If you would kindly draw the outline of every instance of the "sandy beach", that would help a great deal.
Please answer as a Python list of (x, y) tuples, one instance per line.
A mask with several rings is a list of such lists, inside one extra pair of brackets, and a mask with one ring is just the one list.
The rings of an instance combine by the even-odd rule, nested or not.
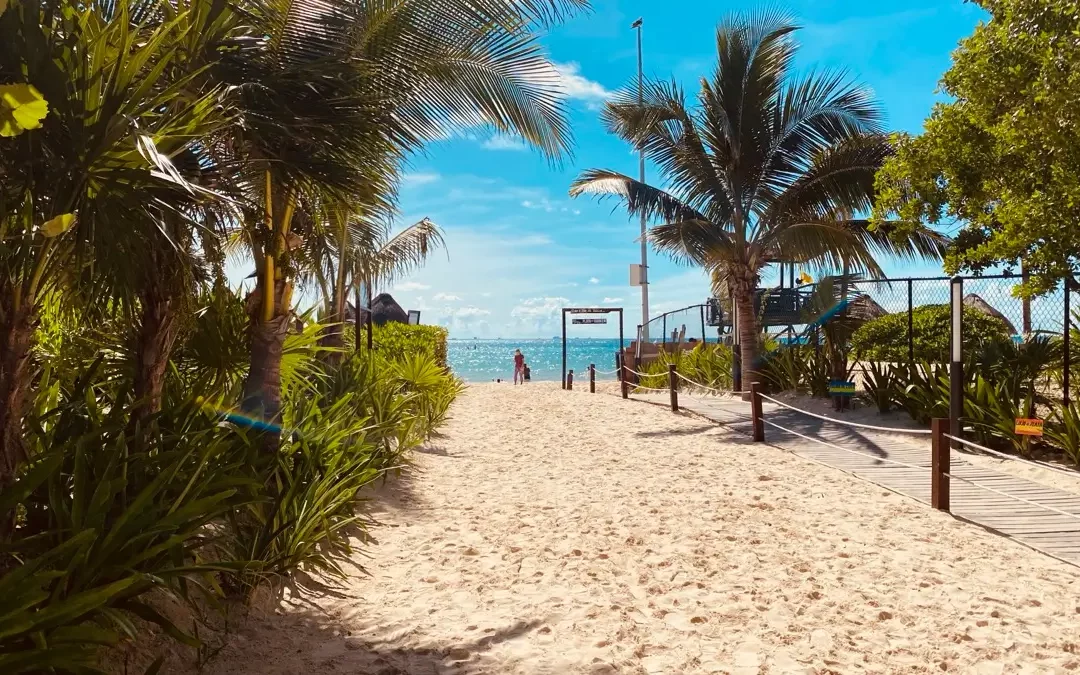
[(213, 674), (368, 673), (383, 675), (623, 673), (1041, 673), (1080, 670), (1080, 570), (868, 483), (745, 438), (698, 419), (609, 395), (561, 391), (555, 383), (472, 385), (456, 404), (445, 434), (416, 456), (415, 471), (380, 488), (372, 508), (383, 526), (371, 531), (377, 540), (360, 560), (370, 575), (355, 574), (334, 595), (288, 597), (277, 611), (233, 626), (227, 645), (202, 671)]

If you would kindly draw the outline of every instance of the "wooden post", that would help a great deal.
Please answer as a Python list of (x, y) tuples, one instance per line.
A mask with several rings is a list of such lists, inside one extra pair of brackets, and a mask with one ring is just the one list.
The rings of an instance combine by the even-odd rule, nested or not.
[(750, 386), (751, 397), (753, 442), (762, 442), (765, 440), (762, 407), (762, 401), (759, 389), (761, 383), (753, 382)]
[(571, 391), (573, 390), (573, 378), (574, 372), (573, 370), (569, 370), (566, 377), (566, 390)]
[(628, 388), (624, 362), (625, 354), (619, 353), (617, 360), (617, 366), (619, 381), (620, 381), (621, 395), (623, 399), (628, 399)]
[(669, 364), (668, 368), (669, 380), (670, 403), (673, 412), (679, 412), (677, 386), (676, 364)]
[(950, 487), (948, 474), (950, 470), (950, 443), (945, 436), (946, 430), (949, 426), (950, 420), (945, 418), (933, 418), (932, 423), (932, 452), (931, 483), (931, 507), (948, 512), (950, 511)]
[(595, 364), (589, 364), (589, 385), (590, 393), (595, 393)]

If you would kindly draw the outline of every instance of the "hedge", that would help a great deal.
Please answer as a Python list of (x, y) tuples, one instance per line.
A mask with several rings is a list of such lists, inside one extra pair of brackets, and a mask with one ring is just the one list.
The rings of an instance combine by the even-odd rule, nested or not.
[[(443, 367), (447, 367), (447, 349), (448, 331), (445, 327), (430, 325), (410, 325), (394, 322), (390, 322), (382, 326), (374, 325), (373, 344), (375, 349), (388, 355), (400, 355), (410, 353), (422, 353), (430, 355)], [(366, 340), (366, 335), (362, 335), (362, 340)]]
[[(907, 312), (898, 312), (871, 320), (856, 330), (852, 337), (852, 350), (858, 359), (882, 362), (904, 362), (908, 361)], [(913, 327), (914, 359), (918, 362), (944, 362), (949, 360), (951, 311), (948, 304), (928, 305), (915, 308), (912, 315)], [(1005, 322), (971, 307), (964, 307), (964, 348), (966, 354), (981, 353), (992, 343), (1011, 340), (1010, 331)]]

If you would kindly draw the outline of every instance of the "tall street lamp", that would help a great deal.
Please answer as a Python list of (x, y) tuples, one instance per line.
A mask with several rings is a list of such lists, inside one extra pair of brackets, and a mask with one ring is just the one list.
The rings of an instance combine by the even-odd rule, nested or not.
[[(642, 327), (640, 339), (646, 342), (649, 338), (649, 330), (648, 326), (649, 318), (648, 276), (646, 230), (646, 217), (643, 211), (640, 218), (641, 280)], [(637, 31), (638, 83), (638, 99), (639, 105), (643, 104), (643, 70), (642, 47), (642, 29), (643, 19), (639, 18), (630, 26)], [(639, 151), (639, 180), (643, 185), (645, 181), (645, 156), (643, 146)]]

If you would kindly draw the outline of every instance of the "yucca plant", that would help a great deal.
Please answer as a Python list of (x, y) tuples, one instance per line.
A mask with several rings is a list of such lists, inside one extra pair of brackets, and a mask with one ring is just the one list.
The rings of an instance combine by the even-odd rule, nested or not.
[(215, 536), (206, 526), (256, 499), (261, 486), (247, 471), (252, 456), (226, 438), (202, 411), (191, 405), (158, 415), (153, 421), (158, 431), (151, 445), (133, 442), (127, 432), (130, 413), (114, 396), (103, 396), (92, 368), (82, 373), (75, 387), (63, 392), (60, 406), (31, 421), (28, 443), (33, 459), (27, 471), (0, 498), (0, 508), (18, 508), (19, 524), (0, 556), (0, 665), (2, 672), (95, 672), (95, 648), (138, 637), (134, 618), (155, 622), (171, 637), (194, 646), (198, 641), (162, 616), (146, 598), (151, 591), (167, 593), (182, 601), (197, 592), (213, 601), (217, 594), (216, 574), (231, 574), (249, 566), (217, 555)]
[(1075, 464), (1080, 466), (1080, 406), (1074, 401), (1067, 406), (1058, 404), (1053, 407), (1052, 412), (1045, 426), (1044, 439), (1053, 447), (1064, 453)]
[(912, 418), (921, 424), (928, 425), (933, 418), (949, 417), (949, 402), (950, 388), (948, 374), (944, 367), (934, 366), (927, 362), (911, 364), (897, 368), (898, 388), (902, 388), (902, 405)]
[(345, 577), (341, 564), (353, 552), (349, 537), (354, 526), (363, 525), (364, 515), (358, 511), (356, 501), (359, 491), (378, 476), (377, 449), (367, 437), (364, 418), (355, 417), (352, 395), (346, 395), (329, 404), (316, 397), (306, 397), (296, 404), (294, 426), (284, 435), (279, 453), (274, 457), (261, 459), (260, 479), (264, 489), (264, 498), (227, 514), (228, 527), (222, 543), (228, 558), (248, 563), (236, 577), (235, 590), (247, 599), (263, 583), (276, 590), (298, 571)]
[(884, 414), (889, 412), (897, 401), (901, 392), (898, 385), (900, 379), (897, 375), (897, 367), (891, 364), (884, 364), (872, 361), (868, 370), (864, 371), (863, 386), (880, 413)]

